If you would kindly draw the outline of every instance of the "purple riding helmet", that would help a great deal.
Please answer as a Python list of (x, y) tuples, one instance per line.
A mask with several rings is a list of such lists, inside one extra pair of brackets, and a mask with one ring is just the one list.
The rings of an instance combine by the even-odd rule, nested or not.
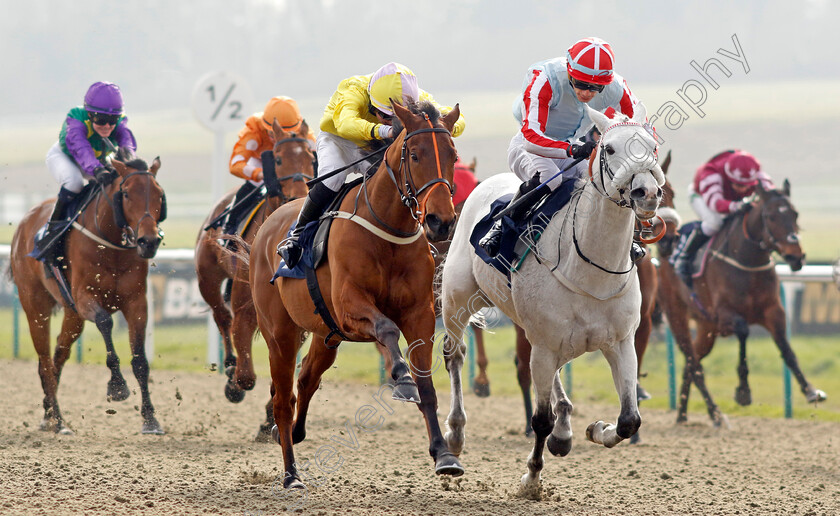
[(120, 89), (116, 84), (109, 82), (97, 82), (90, 86), (84, 98), (84, 107), (89, 112), (118, 115), (123, 114), (123, 101)]

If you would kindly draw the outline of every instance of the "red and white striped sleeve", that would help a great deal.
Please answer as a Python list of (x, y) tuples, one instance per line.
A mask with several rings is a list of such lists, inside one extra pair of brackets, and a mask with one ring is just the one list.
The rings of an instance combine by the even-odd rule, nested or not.
[(549, 105), (553, 95), (550, 83), (545, 70), (533, 70), (531, 80), (523, 94), (524, 107), (523, 122), (520, 130), (527, 142), (527, 146), (529, 151), (542, 156), (554, 158), (564, 158), (568, 157), (567, 149), (570, 145), (566, 142), (553, 139), (545, 135), (545, 129), (548, 121)]
[(708, 171), (698, 179), (697, 186), (698, 190), (697, 193), (700, 194), (705, 204), (717, 212), (723, 214), (728, 214), (730, 211), (730, 205), (732, 201), (727, 200), (724, 195), (724, 180), (721, 174)]

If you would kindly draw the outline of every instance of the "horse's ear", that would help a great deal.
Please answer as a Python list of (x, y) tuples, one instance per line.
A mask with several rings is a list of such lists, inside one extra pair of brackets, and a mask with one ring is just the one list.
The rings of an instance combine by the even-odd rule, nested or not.
[(643, 103), (639, 102), (634, 108), (634, 114), (632, 119), (633, 121), (641, 124), (646, 122), (647, 120), (646, 112), (646, 108)]
[(782, 190), (785, 195), (785, 196), (790, 197), (790, 183), (788, 179), (785, 179), (782, 186)]
[(121, 176), (125, 176), (129, 170), (122, 161), (112, 158), (111, 161), (111, 165), (116, 169), (117, 173)]
[(306, 138), (309, 134), (309, 129), (308, 125), (304, 119), (301, 123), (300, 130), (300, 135), (302, 138)]
[(285, 138), (285, 133), (276, 118), (274, 118), (272, 124), (272, 130), (274, 134), (275, 140), (279, 140)]
[(595, 125), (600, 133), (603, 134), (606, 130), (610, 122), (610, 120), (607, 116), (600, 112), (592, 108), (585, 104), (586, 111), (590, 119)]
[(441, 118), (441, 122), (451, 134), (455, 124), (458, 120), (460, 116), (460, 111), (459, 104), (456, 103), (451, 111)]
[(669, 167), (671, 163), (671, 150), (669, 149), (663, 162), (661, 165), (661, 169), (663, 173), (663, 174), (667, 174)]
[(471, 163), (468, 168), (469, 168), (474, 174), (476, 169), (477, 163), (477, 159), (478, 158), (474, 157)]
[(150, 167), (149, 171), (152, 175), (156, 176), (156, 174), (161, 166), (161, 162), (159, 156), (155, 157)]
[(405, 128), (411, 120), (413, 115), (409, 109), (405, 108), (397, 102), (392, 102), (392, 108), (396, 117), (402, 122)]

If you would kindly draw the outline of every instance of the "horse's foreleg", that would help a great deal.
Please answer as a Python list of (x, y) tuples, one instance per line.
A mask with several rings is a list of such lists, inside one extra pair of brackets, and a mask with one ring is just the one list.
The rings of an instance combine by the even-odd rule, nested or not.
[(141, 294), (137, 294), (132, 302), (127, 305), (123, 312), (128, 323), (128, 328), (132, 357), (131, 363), (134, 375), (138, 383), (141, 393), (141, 414), (143, 418), (141, 433), (146, 434), (163, 435), (164, 431), (155, 417), (155, 410), (152, 404), (148, 387), (149, 365), (145, 350), (145, 337), (147, 320), (148, 316), (145, 291)]
[(293, 444), (299, 443), (305, 439), (305, 422), (310, 401), (315, 392), (319, 387), (322, 375), (334, 362), (337, 355), (337, 347), (329, 348), (324, 344), (324, 336), (313, 332), (312, 341), (308, 353), (302, 361), (297, 384), (297, 396), (298, 400), (297, 413), (292, 433)]
[(271, 431), (275, 424), (273, 412), (273, 404), (274, 388), (272, 383), (271, 389), (270, 398), (265, 407), (266, 420), (259, 427), (255, 440), (257, 442), (271, 442)]
[(225, 393), (228, 400), (235, 403), (242, 401), (245, 395), (244, 391), (253, 389), (256, 380), (256, 376), (253, 365), (252, 350), (253, 340), (257, 325), (256, 315), (252, 300), (250, 287), (247, 282), (236, 280), (233, 287), (231, 299), (231, 305), (234, 311), (233, 323), (231, 337), (236, 351), (235, 372), (230, 376), (225, 388)]
[(116, 354), (112, 338), (113, 322), (112, 316), (106, 310), (99, 306), (94, 306), (94, 322), (102, 336), (105, 344), (107, 354), (106, 359), (106, 364), (111, 372), (111, 378), (108, 383), (107, 390), (107, 395), (110, 400), (117, 401), (122, 401), (128, 398), (130, 393), (125, 380), (120, 370), (120, 362), (119, 358)]
[(476, 354), (476, 364), (478, 367), (479, 373), (474, 379), (472, 387), (474, 393), (479, 397), (488, 397), (490, 394), (490, 388), (489, 379), (487, 375), (487, 371), (488, 361), (484, 344), (483, 331), (481, 328), (471, 325), (474, 337)]
[(547, 440), (547, 446), (550, 452), (556, 456), (564, 456), (568, 454), (571, 449), (572, 443), (571, 415), (573, 411), (573, 406), (566, 393), (563, 387), (560, 375), (560, 368), (555, 373), (553, 382), (554, 412), (556, 419), (553, 429)]
[(451, 452), (457, 456), (461, 454), (465, 441), (465, 433), (466, 415), (463, 402), (462, 373), (466, 347), (461, 338), (462, 336), (448, 330), (444, 340), (443, 348), (446, 368), (449, 374), (450, 382), (450, 410), (446, 422), (448, 429), (444, 437)]
[(293, 449), (292, 428), (296, 398), (293, 392), (293, 385), (298, 347), (293, 345), (286, 345), (279, 339), (278, 335), (288, 341), (288, 337), (284, 336), (282, 331), (287, 328), (273, 327), (277, 334), (266, 331), (263, 334), (268, 347), (272, 382), (273, 403), (272, 410), (275, 424), (272, 433), (274, 440), (281, 446), (284, 463), (284, 475), (283, 484), (284, 488), (305, 489), (298, 471)]
[[(747, 361), (746, 348), (747, 339), (749, 335), (749, 326), (746, 321), (741, 316), (735, 319), (734, 331), (739, 343), (739, 355), (737, 369), (739, 384), (735, 392), (735, 402), (742, 406), (748, 406), (752, 403), (751, 394), (751, 390), (748, 381), (749, 370)], [(705, 349), (711, 350), (711, 343), (703, 347), (702, 338), (702, 334), (698, 338), (698, 344), (697, 348), (701, 358), (707, 354), (702, 352)], [(714, 336), (711, 336), (711, 341), (714, 342)]]
[[(221, 267), (215, 254), (210, 249), (213, 243), (200, 242), (196, 252), (196, 272), (200, 294), (211, 309), (215, 323), (223, 340), (225, 356), (224, 361), (225, 372), (230, 379), (233, 375), (238, 360), (233, 352), (231, 332), (233, 315), (226, 305), (221, 290), (222, 286), (227, 279), (227, 274)], [(207, 237), (206, 233), (198, 238)]]
[(637, 432), (641, 424), (636, 395), (637, 371), (637, 361), (634, 347), (630, 335), (613, 347), (602, 348), (602, 352), (610, 365), (615, 386), (618, 393), (621, 407), (620, 413), (616, 424), (606, 424), (600, 420), (590, 424), (586, 431), (588, 440), (611, 448), (623, 440), (629, 438)]
[(769, 308), (765, 311), (764, 318), (764, 326), (770, 331), (777, 346), (786, 365), (796, 379), (800, 386), (801, 390), (809, 403), (814, 403), (824, 401), (827, 397), (825, 392), (815, 388), (808, 382), (800, 368), (797, 358), (787, 338), (786, 321), (784, 311), (780, 304)]
[(514, 361), (517, 371), (517, 378), (522, 394), (526, 420), (525, 435), (530, 436), (533, 432), (531, 424), (531, 420), (533, 415), (531, 395), (531, 371), (530, 367), (531, 345), (527, 338), (523, 329), (515, 325), (516, 335), (516, 353)]
[[(527, 489), (535, 489), (539, 487), (540, 477), (544, 463), (543, 452), (545, 443), (555, 424), (555, 417), (551, 405), (551, 396), (555, 376), (559, 367), (558, 359), (553, 353), (539, 346), (532, 348), (530, 366), (535, 391), (536, 409), (531, 419), (531, 423), (535, 436), (534, 446), (527, 460), (528, 471), (521, 479), (522, 486)], [(572, 432), (569, 428), (569, 438)]]

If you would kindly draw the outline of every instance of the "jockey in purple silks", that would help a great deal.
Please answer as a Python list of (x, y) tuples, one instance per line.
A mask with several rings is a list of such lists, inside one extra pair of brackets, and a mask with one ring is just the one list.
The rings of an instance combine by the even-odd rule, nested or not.
[[(49, 243), (54, 239), (56, 233), (62, 230), (67, 208), (83, 188), (85, 179), (93, 179), (104, 186), (112, 182), (116, 174), (109, 162), (114, 148), (128, 148), (134, 155), (137, 145), (134, 136), (127, 126), (127, 119), (123, 113), (124, 104), (119, 87), (111, 82), (97, 82), (90, 86), (84, 98), (84, 105), (72, 108), (68, 113), (61, 129), (58, 141), (51, 147), (46, 156), (46, 163), (50, 171), (61, 186), (55, 206), (41, 241)], [(38, 259), (46, 257), (48, 262), (55, 258), (55, 252), (49, 248), (41, 250)]]

